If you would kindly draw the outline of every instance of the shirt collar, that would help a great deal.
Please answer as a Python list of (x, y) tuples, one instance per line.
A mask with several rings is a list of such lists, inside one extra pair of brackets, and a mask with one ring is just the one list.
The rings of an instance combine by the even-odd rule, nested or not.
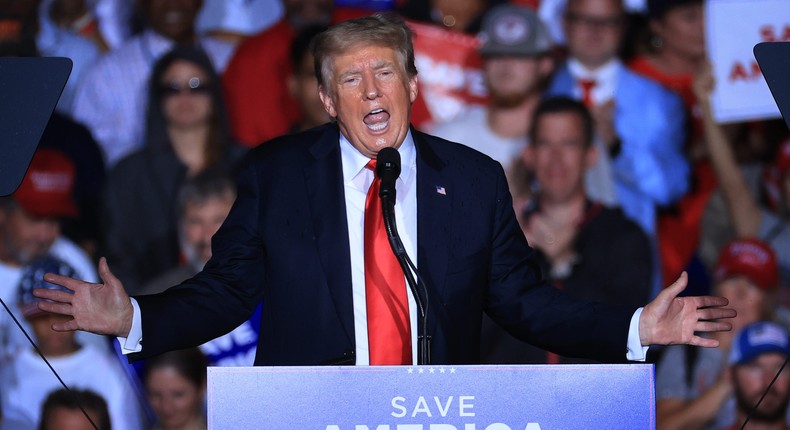
[(595, 70), (591, 70), (587, 68), (574, 58), (570, 58), (568, 61), (568, 68), (572, 76), (577, 79), (592, 79), (601, 82), (612, 83), (615, 81), (616, 75), (621, 63), (618, 59), (614, 58)]
[[(365, 170), (366, 165), (370, 159), (358, 151), (342, 133), (340, 133), (340, 144), (343, 172), (344, 183), (350, 182), (358, 175)], [(398, 150), (401, 160), (401, 171), (399, 179), (408, 184), (416, 161), (416, 154), (414, 141), (410, 129)]]

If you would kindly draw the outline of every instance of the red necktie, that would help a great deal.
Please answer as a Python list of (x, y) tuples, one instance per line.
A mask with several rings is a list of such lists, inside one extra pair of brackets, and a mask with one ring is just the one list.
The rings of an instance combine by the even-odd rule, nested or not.
[(592, 97), (592, 90), (596, 85), (596, 81), (593, 79), (579, 79), (579, 84), (582, 90), (582, 102), (585, 106), (589, 108), (593, 106), (594, 104)]
[[(371, 365), (396, 365), (412, 363), (409, 310), (404, 275), (390, 246), (383, 221), (381, 201), (379, 195), (380, 179), (376, 176), (367, 194), (364, 221), (364, 261), (369, 344)], [(376, 160), (371, 160), (365, 167), (375, 172)]]

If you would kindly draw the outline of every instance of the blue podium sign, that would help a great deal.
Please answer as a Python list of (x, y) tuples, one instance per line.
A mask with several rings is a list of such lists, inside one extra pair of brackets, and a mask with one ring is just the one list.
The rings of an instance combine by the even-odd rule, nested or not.
[(443, 366), (286, 367), (210, 367), (208, 373), (208, 422), (210, 430), (238, 429), (361, 430), (490, 430), (655, 429), (655, 408), (653, 366), (646, 364), (619, 365)]

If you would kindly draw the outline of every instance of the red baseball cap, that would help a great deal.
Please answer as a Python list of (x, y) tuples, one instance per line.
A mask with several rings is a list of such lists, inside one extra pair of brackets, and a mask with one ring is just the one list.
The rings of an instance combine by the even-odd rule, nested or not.
[(40, 217), (52, 217), (77, 216), (78, 212), (72, 196), (74, 186), (75, 174), (75, 166), (68, 157), (59, 151), (52, 149), (38, 149), (34, 155), (23, 181), (12, 197), (15, 202), (21, 206), (24, 211), (33, 216)]
[(758, 287), (768, 290), (778, 288), (779, 276), (777, 261), (775, 254), (771, 247), (766, 243), (756, 239), (738, 239), (729, 243), (724, 247), (714, 270), (714, 277), (717, 282), (733, 276), (742, 275), (750, 279)]

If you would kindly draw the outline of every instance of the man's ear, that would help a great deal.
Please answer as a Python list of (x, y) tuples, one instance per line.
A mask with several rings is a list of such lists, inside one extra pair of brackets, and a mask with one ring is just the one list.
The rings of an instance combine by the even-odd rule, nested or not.
[(561, 21), (561, 25), (563, 33), (561, 33), (565, 35), (569, 34), (569, 27), (570, 25), (568, 16), (569, 12), (567, 10), (567, 4), (566, 6), (566, 11), (564, 11), (560, 17)]
[(552, 55), (543, 55), (539, 60), (538, 66), (539, 74), (543, 79), (547, 79), (552, 76), (555, 70), (555, 60)]
[(726, 368), (725, 368), (723, 372), (725, 374), (723, 375), (725, 379), (731, 382), (735, 379), (735, 368), (731, 365)]
[(337, 114), (332, 97), (328, 94), (326, 92), (323, 87), (319, 85), (318, 89), (319, 91), (319, 96), (326, 111), (332, 118), (336, 118)]
[(651, 33), (657, 35), (658, 35), (662, 34), (664, 28), (663, 24), (660, 20), (656, 19), (650, 19), (648, 22), (648, 26)]
[(413, 104), (417, 97), (418, 93), (418, 80), (417, 76), (415, 76), (409, 79), (409, 93), (411, 104), (412, 102)]
[(297, 88), (298, 84), (297, 79), (295, 74), (292, 74), (287, 77), (286, 83), (289, 94), (294, 100), (297, 98)]

